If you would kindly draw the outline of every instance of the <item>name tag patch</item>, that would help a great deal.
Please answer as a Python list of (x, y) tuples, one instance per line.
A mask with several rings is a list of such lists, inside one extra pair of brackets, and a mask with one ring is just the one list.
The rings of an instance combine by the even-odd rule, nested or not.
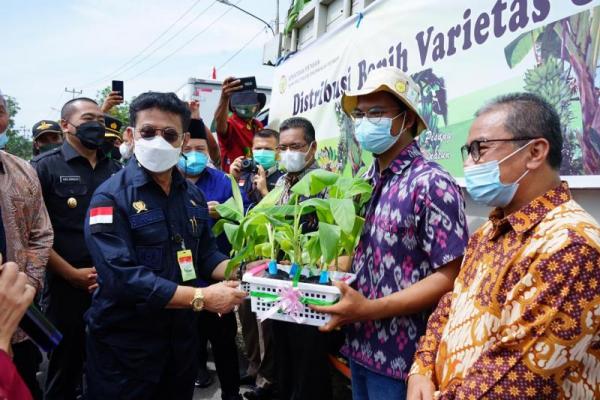
[(60, 179), (60, 183), (80, 183), (81, 181), (81, 177), (79, 176), (60, 176), (59, 179)]

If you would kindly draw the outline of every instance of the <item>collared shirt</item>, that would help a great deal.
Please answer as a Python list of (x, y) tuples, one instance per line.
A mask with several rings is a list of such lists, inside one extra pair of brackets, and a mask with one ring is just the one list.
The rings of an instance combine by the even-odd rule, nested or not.
[[(179, 350), (188, 352), (197, 338), (196, 314), (190, 310), (170, 310), (164, 308), (173, 296), (178, 285), (199, 286), (199, 279), (209, 280), (215, 267), (227, 257), (219, 252), (209, 224), (208, 210), (204, 196), (194, 185), (186, 181), (175, 167), (173, 171), (170, 193), (166, 194), (134, 157), (121, 172), (117, 173), (98, 188), (92, 199), (85, 227), (85, 237), (98, 272), (99, 287), (94, 294), (91, 307), (85, 315), (90, 335), (114, 349), (126, 369), (141, 379), (158, 380), (169, 359), (168, 355)], [(197, 278), (184, 282), (178, 260), (178, 251), (191, 250)], [(96, 209), (112, 216), (104, 223), (97, 223), (89, 217)]]
[[(30, 283), (39, 294), (43, 286), (46, 265), (53, 240), (53, 231), (49, 216), (43, 201), (41, 188), (36, 172), (28, 162), (0, 150), (0, 198), (1, 220), (5, 237), (6, 251), (3, 255), (3, 262), (12, 261), (18, 265), (20, 271), (26, 274)], [(23, 340), (27, 337), (19, 329), (13, 339), (16, 343)]]
[[(274, 187), (283, 187), (283, 190), (277, 204), (287, 204), (292, 194), (291, 187), (293, 186), (306, 175), (310, 172), (319, 169), (319, 166), (315, 159), (311, 164), (298, 174), (294, 174), (286, 173), (281, 176), (276, 183)], [(314, 196), (317, 197), (324, 197), (322, 196)]]
[[(357, 274), (356, 285), (358, 291), (369, 299), (380, 298), (402, 290), (425, 278), (437, 269), (463, 255), (468, 239), (464, 202), (460, 189), (448, 173), (437, 164), (424, 158), (415, 141), (405, 148), (385, 170), (381, 172), (376, 161), (366, 175), (374, 187), (372, 197), (365, 209), (365, 224), (353, 259), (352, 270)], [(404, 315), (382, 320), (374, 320), (355, 323), (346, 328), (347, 340), (343, 352), (355, 362), (379, 374), (402, 380), (407, 376), (416, 348), (418, 338), (424, 333), (429, 312), (425, 311), (412, 315)]]
[[(195, 184), (203, 193), (206, 201), (216, 201), (221, 204), (224, 203), (233, 196), (231, 182), (227, 175), (221, 171), (207, 166), (201, 174)], [(225, 254), (230, 254), (231, 246), (224, 233), (217, 238), (217, 244), (221, 252)], [(249, 204), (245, 193), (241, 192), (243, 202), (245, 207)], [(209, 217), (209, 224), (212, 229), (216, 221)]]
[[(89, 267), (93, 265), (91, 258), (84, 241), (83, 228), (85, 217), (92, 195), (98, 186), (122, 168), (116, 161), (106, 158), (102, 151), (98, 151), (97, 165), (93, 169), (88, 160), (77, 152), (66, 140), (62, 146), (45, 153), (41, 154), (33, 159), (32, 163), (37, 172), (40, 181), (45, 202), (54, 232), (54, 250), (75, 268)], [(56, 279), (63, 280), (48, 270), (49, 286)]]
[(600, 391), (600, 307), (600, 225), (572, 199), (567, 184), (563, 183), (534, 200), (513, 214), (505, 216), (500, 208), (491, 212), (490, 219), (471, 237), (460, 273), (455, 282), (454, 290), (443, 297), (429, 322), (426, 334), (421, 340), (411, 372), (431, 377), (439, 391), (436, 396), (443, 399), (494, 398), (559, 398), (588, 399), (597, 398)]
[(218, 139), (221, 153), (221, 167), (224, 172), (229, 173), (230, 166), (237, 157), (244, 156), (249, 156), (251, 153), (252, 143), (255, 132), (263, 129), (262, 123), (255, 119), (248, 121), (242, 119), (234, 113), (227, 120), (227, 135), (218, 135)]

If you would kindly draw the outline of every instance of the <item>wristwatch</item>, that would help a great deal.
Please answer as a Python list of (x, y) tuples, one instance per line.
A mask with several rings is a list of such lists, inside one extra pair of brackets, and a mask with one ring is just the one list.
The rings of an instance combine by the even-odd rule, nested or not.
[(194, 296), (191, 302), (191, 306), (193, 311), (198, 312), (202, 311), (204, 307), (204, 296), (203, 292), (201, 288), (196, 288)]

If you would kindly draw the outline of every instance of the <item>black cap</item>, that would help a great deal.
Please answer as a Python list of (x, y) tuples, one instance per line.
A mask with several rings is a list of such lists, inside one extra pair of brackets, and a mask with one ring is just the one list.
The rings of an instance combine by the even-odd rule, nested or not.
[(34, 141), (41, 135), (45, 133), (55, 133), (62, 134), (62, 130), (59, 124), (54, 121), (42, 120), (33, 125), (32, 130), (32, 137)]
[(202, 139), (207, 140), (207, 134), (206, 136), (205, 126), (202, 120), (200, 119), (191, 119), (189, 127), (190, 139)]
[(244, 105), (259, 104), (259, 111), (265, 106), (266, 102), (266, 95), (263, 93), (252, 91), (238, 91), (231, 94), (229, 106), (231, 111), (233, 111), (233, 107), (240, 105)]
[(110, 115), (105, 114), (105, 128), (106, 126), (105, 138), (111, 138), (122, 139), (121, 129), (124, 123)]

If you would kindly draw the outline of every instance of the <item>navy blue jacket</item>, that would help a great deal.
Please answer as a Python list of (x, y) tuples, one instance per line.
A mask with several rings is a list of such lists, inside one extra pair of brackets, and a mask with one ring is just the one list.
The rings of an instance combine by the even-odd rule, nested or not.
[[(204, 196), (196, 187), (185, 180), (175, 167), (172, 184), (168, 197), (133, 157), (125, 168), (102, 184), (94, 193), (85, 224), (85, 238), (98, 272), (99, 287), (94, 294), (86, 319), (90, 335), (115, 349), (124, 364), (148, 379), (158, 379), (166, 361), (166, 355), (176, 348), (186, 353), (186, 342), (193, 342), (197, 335), (197, 326), (194, 312), (190, 310), (170, 310), (165, 307), (174, 294), (177, 285), (199, 286), (199, 278), (183, 283), (176, 253), (183, 248), (191, 249), (197, 277), (208, 281), (214, 268), (227, 257), (218, 251), (215, 240), (210, 230), (208, 211)], [(94, 223), (95, 219), (89, 216), (100, 208), (105, 215), (112, 210), (112, 222)]]

